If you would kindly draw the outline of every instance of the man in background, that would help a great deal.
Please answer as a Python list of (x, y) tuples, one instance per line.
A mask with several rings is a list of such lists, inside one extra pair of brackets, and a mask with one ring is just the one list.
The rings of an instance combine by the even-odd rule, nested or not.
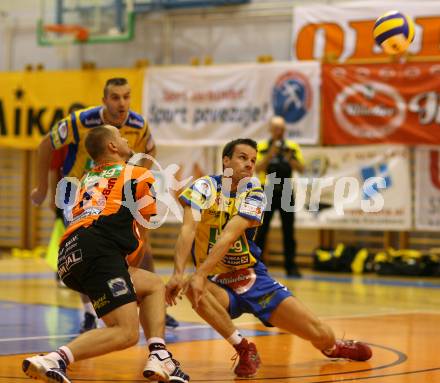
[[(294, 229), (294, 225), (295, 215), (292, 208), (294, 201), (294, 195), (291, 181), (292, 173), (295, 172), (302, 173), (304, 170), (304, 159), (298, 144), (291, 140), (285, 139), (286, 129), (286, 124), (284, 118), (279, 116), (274, 116), (270, 121), (270, 127), (271, 139), (258, 142), (258, 153), (256, 169), (259, 179), (264, 188), (269, 203), (267, 209), (264, 214), (264, 219), (262, 224), (257, 233), (255, 242), (264, 253), (267, 236), (273, 215), (277, 209), (280, 213), (282, 226), (284, 258), (284, 266), (287, 276), (302, 277), (295, 261), (296, 255), (296, 243)], [(273, 174), (271, 178), (265, 176)], [(277, 177), (274, 182), (274, 175)]]
[[(55, 219), (49, 243), (47, 249), (45, 259), (49, 266), (56, 271), (57, 267), (58, 253), (60, 240), (65, 231), (63, 210), (57, 207), (55, 201), (56, 191), (58, 183), (63, 178), (63, 165), (67, 155), (68, 145), (61, 148), (53, 151), (50, 166), (49, 182), (50, 194), (50, 208), (55, 212)], [(74, 103), (69, 107), (68, 116), (78, 110), (85, 109), (85, 106), (79, 103)], [(61, 287), (65, 285), (59, 280), (58, 273), (55, 273), (57, 281)]]

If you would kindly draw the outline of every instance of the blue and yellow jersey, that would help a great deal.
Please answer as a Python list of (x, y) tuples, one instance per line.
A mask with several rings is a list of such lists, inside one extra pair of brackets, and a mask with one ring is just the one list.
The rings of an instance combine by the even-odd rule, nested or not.
[(248, 229), (238, 238), (213, 271), (213, 275), (239, 269), (251, 267), (260, 259), (261, 251), (253, 241), (257, 227), (261, 225), (266, 199), (261, 186), (249, 183), (243, 187), (241, 191), (234, 194), (225, 195), (222, 190), (222, 176), (205, 176), (197, 180), (189, 187), (182, 192), (179, 199), (184, 205), (188, 205), (199, 211), (201, 215), (196, 231), (193, 247), (193, 256), (196, 266), (200, 265), (208, 256), (211, 249), (227, 223), (234, 215), (239, 215), (253, 222), (252, 227)]
[[(283, 140), (284, 144), (284, 150), (293, 151), (298, 162), (302, 165), (304, 165), (304, 158), (301, 150), (299, 146), (295, 141), (291, 140)], [(257, 150), (257, 163), (265, 158), (270, 148), (271, 144), (271, 140), (264, 140), (259, 142), (258, 141)], [(258, 172), (258, 177), (262, 185), (265, 185), (266, 173), (265, 171)]]
[[(103, 106), (98, 106), (79, 110), (73, 113), (53, 126), (50, 130), (49, 135), (54, 149), (59, 149), (68, 145), (68, 151), (63, 166), (63, 176), (75, 177), (81, 179), (84, 173), (92, 168), (93, 164), (86, 150), (84, 140), (89, 130), (104, 124), (103, 117)], [(132, 111), (129, 111), (127, 118), (123, 125), (119, 128), (121, 135), (127, 139), (130, 146), (135, 152), (145, 152), (151, 138), (151, 134), (146, 121), (142, 116)]]

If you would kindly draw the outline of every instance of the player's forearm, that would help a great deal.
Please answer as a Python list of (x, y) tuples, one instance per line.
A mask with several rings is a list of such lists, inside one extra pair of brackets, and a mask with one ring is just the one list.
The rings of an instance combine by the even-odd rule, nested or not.
[(141, 161), (140, 165), (150, 170), (153, 165), (153, 159), (156, 158), (156, 154), (157, 150), (156, 151), (156, 146), (153, 146), (152, 149), (145, 153), (146, 154), (148, 155), (148, 158), (143, 158)]
[(50, 166), (53, 150), (52, 145), (50, 139), (48, 135), (46, 135), (40, 144), (38, 149), (37, 168), (37, 185), (40, 189), (47, 190), (48, 186), (48, 182)]
[(190, 254), (195, 235), (195, 231), (191, 228), (186, 227), (182, 227), (181, 231), (177, 240), (175, 249), (174, 268), (174, 274), (179, 275), (183, 275), (185, 270), (186, 263)]
[(197, 270), (196, 273), (204, 277), (211, 275), (217, 264), (223, 259), (225, 255), (232, 246), (237, 236), (230, 232), (223, 232), (220, 236), (215, 244), (211, 250), (207, 258), (200, 266)]

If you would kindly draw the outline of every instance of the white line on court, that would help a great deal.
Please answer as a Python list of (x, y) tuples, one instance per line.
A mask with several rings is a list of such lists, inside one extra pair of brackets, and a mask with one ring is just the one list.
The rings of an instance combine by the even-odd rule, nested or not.
[[(420, 311), (414, 310), (416, 311), (401, 311), (383, 312), (371, 314), (360, 314), (344, 316), (331, 316), (321, 317), (322, 319), (327, 320), (341, 319), (364, 318), (386, 316), (391, 316), (414, 314), (440, 314), (440, 311), (430, 310), (426, 310)], [(72, 338), (77, 336), (81, 334), (66, 334), (64, 335), (40, 336), (26, 337), (4, 338), (0, 338), (0, 343), (13, 342), (33, 340), (46, 340), (53, 339)], [(184, 326), (180, 326), (170, 331), (173, 332), (190, 330), (207, 329), (211, 329), (210, 325), (200, 324), (198, 325)], [(237, 323), (237, 327), (243, 326), (252, 325), (259, 322), (245, 322), (241, 323)]]

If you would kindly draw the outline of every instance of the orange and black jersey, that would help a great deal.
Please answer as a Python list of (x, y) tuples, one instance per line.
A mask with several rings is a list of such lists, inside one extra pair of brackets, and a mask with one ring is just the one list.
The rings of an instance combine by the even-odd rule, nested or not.
[(137, 227), (136, 221), (148, 220), (150, 216), (156, 214), (156, 203), (151, 188), (154, 178), (151, 172), (145, 168), (131, 165), (120, 162), (103, 164), (92, 169), (83, 177), (77, 190), (79, 190), (72, 208), (64, 212), (70, 221), (61, 243), (80, 227), (93, 227), (97, 233), (110, 239), (128, 256), (127, 260), (129, 264), (135, 258), (137, 251), (142, 244)]

